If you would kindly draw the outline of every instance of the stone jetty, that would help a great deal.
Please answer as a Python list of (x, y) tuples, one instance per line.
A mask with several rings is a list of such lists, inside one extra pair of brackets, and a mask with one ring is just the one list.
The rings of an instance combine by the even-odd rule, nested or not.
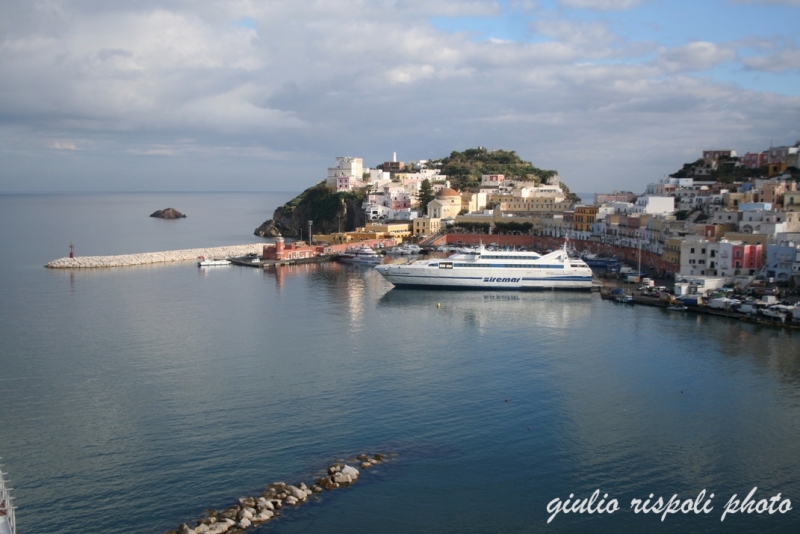
[(119, 267), (189, 261), (195, 261), (201, 256), (208, 258), (223, 258), (238, 257), (253, 253), (261, 255), (264, 243), (254, 243), (252, 244), (180, 250), (109, 256), (87, 256), (65, 257), (47, 263), (44, 267), (56, 269), (104, 268)]
[(334, 463), (328, 466), (323, 476), (318, 477), (314, 483), (287, 484), (283, 482), (271, 482), (259, 496), (240, 497), (237, 502), (221, 510), (212, 509), (206, 510), (204, 517), (195, 521), (195, 526), (184, 523), (174, 530), (169, 530), (166, 534), (229, 534), (242, 532), (265, 523), (282, 514), (282, 509), (298, 506), (308, 502), (316, 494), (347, 487), (356, 482), (360, 475), (359, 469), (349, 464), (356, 464), (363, 471), (390, 459), (389, 455), (378, 453), (372, 455), (362, 454), (352, 459)]

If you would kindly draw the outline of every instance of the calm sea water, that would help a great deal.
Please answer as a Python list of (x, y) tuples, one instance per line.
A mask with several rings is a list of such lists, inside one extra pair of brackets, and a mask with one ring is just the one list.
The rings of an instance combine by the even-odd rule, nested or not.
[[(259, 531), (280, 533), (319, 532), (796, 532), (800, 516), (800, 346), (796, 333), (658, 309), (615, 306), (593, 294), (396, 291), (372, 270), (335, 264), (289, 268), (275, 272), (233, 266), (200, 271), (193, 263), (92, 271), (50, 271), (41, 265), (66, 254), (71, 241), (79, 255), (113, 254), (258, 242), (252, 231), (293, 194), (175, 194), (0, 195), (0, 238), (6, 261), (0, 262), (0, 453), (14, 488), (20, 533), (162, 532), (278, 481), (307, 481), (330, 461), (362, 452), (396, 452), (396, 459), (365, 473), (352, 488), (323, 494), (320, 501), (289, 511)], [(631, 498), (695, 498), (702, 489), (715, 494), (709, 514), (635, 514), (630, 508)], [(560, 514), (548, 525), (548, 503), (558, 497), (587, 498), (596, 488), (621, 505), (614, 514)], [(784, 514), (736, 514), (719, 521), (724, 506), (733, 493), (743, 497), (756, 486), (756, 498), (791, 498), (792, 510)], [(171, 206), (189, 215), (180, 221), (151, 220), (148, 213)]]

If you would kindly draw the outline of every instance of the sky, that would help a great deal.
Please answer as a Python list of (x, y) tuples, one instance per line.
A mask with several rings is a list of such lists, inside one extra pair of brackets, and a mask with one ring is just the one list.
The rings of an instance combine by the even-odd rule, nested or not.
[(573, 192), (637, 191), (712, 149), (735, 149), (739, 155), (794, 144), (800, 137), (800, 0), (113, 0), (3, 0), (0, 4), (0, 192), (95, 191), (300, 191), (324, 179), (336, 156), (361, 157), (369, 168), (396, 157), (401, 161), (440, 158), (472, 147), (511, 150), (540, 168), (556, 170)]

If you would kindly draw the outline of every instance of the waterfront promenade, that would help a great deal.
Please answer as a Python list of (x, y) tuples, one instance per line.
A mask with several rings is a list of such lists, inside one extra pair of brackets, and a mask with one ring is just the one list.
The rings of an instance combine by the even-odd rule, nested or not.
[(61, 269), (102, 268), (121, 267), (175, 262), (196, 261), (200, 255), (209, 258), (215, 258), (238, 257), (253, 253), (261, 255), (264, 243), (253, 243), (252, 244), (179, 250), (108, 256), (88, 256), (64, 257), (45, 264), (46, 268)]

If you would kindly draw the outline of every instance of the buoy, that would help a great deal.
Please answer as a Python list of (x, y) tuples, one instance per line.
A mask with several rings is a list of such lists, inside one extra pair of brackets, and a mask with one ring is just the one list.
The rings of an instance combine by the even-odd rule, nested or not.
[(437, 303), (437, 308), (440, 308), (441, 306), (441, 304), (439, 303)]

